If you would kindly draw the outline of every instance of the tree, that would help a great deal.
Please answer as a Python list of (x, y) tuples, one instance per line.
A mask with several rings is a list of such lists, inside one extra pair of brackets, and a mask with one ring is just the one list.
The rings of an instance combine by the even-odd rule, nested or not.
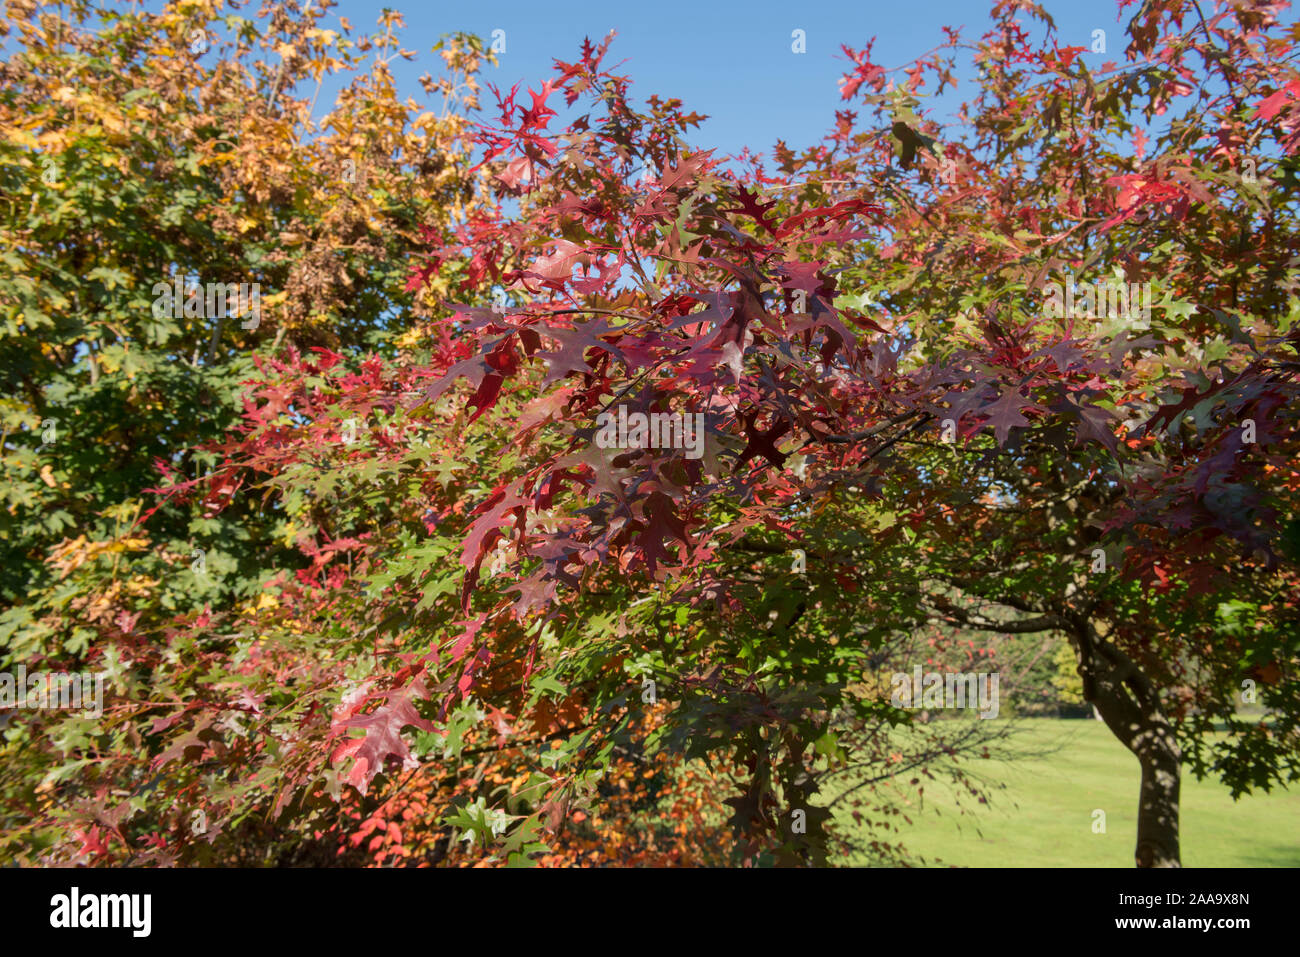
[[(923, 172), (911, 230), (894, 229), (888, 259), (912, 265), (887, 301), (915, 332), (915, 352), (962, 369), (930, 414), (953, 425), (957, 446), (950, 454), (922, 445), (912, 458), (913, 491), (893, 504), (925, 514), (920, 536), (934, 551), (922, 561), (890, 555), (878, 567), (912, 572), (897, 583), (943, 621), (1004, 631), (1000, 617), (952, 600), (953, 592), (1016, 615), (1020, 631), (1062, 629), (1075, 647), (1086, 695), (1143, 767), (1137, 857), (1144, 866), (1176, 865), (1179, 758), (1188, 749), (1196, 772), (1216, 771), (1235, 793), (1294, 778), (1295, 686), (1295, 565), (1284, 541), (1296, 510), (1288, 405), (1294, 390), (1293, 292), (1284, 249), (1294, 244), (1294, 210), (1283, 200), (1294, 146), (1285, 116), (1270, 128), (1258, 121), (1294, 76), (1277, 58), (1289, 41), (1265, 38), (1262, 56), (1242, 42), (1245, 33), (1269, 34), (1269, 19), (1220, 11), (1206, 23), (1180, 25), (1175, 9), (1148, 3), (1130, 25), (1129, 67), (1091, 74), (1078, 48), (1058, 49), (1045, 13), (1050, 49), (1028, 51), (1010, 4), (994, 8), (1004, 18), (980, 49), (985, 81), (973, 118), (977, 142), (940, 148)], [(1129, 319), (1106, 306), (1051, 318), (1045, 279), (1068, 285), (1072, 275), (1152, 283), (1156, 315)], [(913, 131), (894, 138), (935, 143), (937, 126), (912, 123), (912, 91), (867, 97)], [(1275, 723), (1237, 717), (1243, 682), (1258, 672), (1272, 676), (1265, 694)], [(1150, 142), (1136, 113), (1150, 123), (1179, 94), (1190, 98)], [(1239, 598), (1250, 625), (1232, 628), (1228, 611)], [(1268, 156), (1276, 157), (1272, 179), (1253, 175)], [(1092, 185), (1105, 182), (1116, 191), (1100, 204)], [(868, 56), (859, 55), (858, 77), (873, 77)], [(1230, 729), (1225, 739), (1211, 735), (1217, 723)], [(1133, 154), (1116, 149), (1131, 133)], [(861, 172), (850, 162), (835, 175)]]
[[(257, 357), (288, 346), (394, 350), (402, 337), (419, 336), (412, 312), (424, 309), (407, 283), (403, 257), (474, 206), (478, 194), (461, 130), (475, 104), (476, 74), (486, 56), (476, 38), (450, 37), (441, 46), (447, 76), (427, 83), (442, 105), (426, 112), (398, 99), (386, 59), (396, 54), (396, 15), (386, 17), (387, 33), (355, 41), (319, 26), (323, 8), (281, 6), (262, 24), (231, 15), (217, 2), (167, 4), (158, 14), (78, 2), (58, 8), (13, 0), (0, 27), (10, 42), (0, 103), (5, 267), (0, 281), (3, 502), (0, 512), (0, 585), (4, 665), (37, 669), (126, 668), (118, 687), (141, 686), (144, 664), (173, 616), (255, 600), (271, 565), (297, 560), (283, 516), (235, 501), (233, 485), (183, 505), (148, 493), (162, 481), (195, 482), (222, 469), (220, 459), (202, 448), (239, 424)], [(20, 798), (4, 824), (25, 831), (40, 780), (69, 753), (48, 745), (39, 758), (9, 780)], [(313, 120), (314, 93), (327, 74), (353, 74), (334, 108)], [(33, 730), (13, 724), (6, 733), (6, 754), (31, 747)], [(91, 737), (101, 747), (115, 734), (104, 724)], [(237, 304), (239, 284), (261, 289)]]
[[(604, 565), (643, 576), (677, 602), (735, 602), (738, 580), (717, 575), (715, 557), (764, 526), (798, 541), (791, 507), (843, 501), (845, 488), (868, 490), (852, 508), (856, 527), (903, 551), (839, 587), (871, 587), (878, 612), (904, 627), (924, 617), (999, 631), (1064, 630), (1076, 649), (1086, 695), (1143, 767), (1136, 859), (1141, 866), (1176, 865), (1180, 737), (1237, 791), (1294, 778), (1295, 682), (1286, 677), (1267, 693), (1275, 725), (1240, 722), (1234, 712), (1246, 657), (1283, 676), (1294, 665), (1294, 567), (1281, 565), (1284, 518), (1295, 521), (1289, 402), (1294, 393), (1294, 299), (1280, 288), (1295, 222), (1277, 180), (1244, 177), (1240, 147), (1286, 157), (1292, 149), (1287, 41), (1269, 15), (1222, 10), (1209, 21), (1180, 29), (1175, 6), (1150, 3), (1130, 25), (1132, 69), (1104, 68), (1096, 81), (1074, 48), (1031, 49), (1009, 3), (977, 54), (987, 76), (972, 121), (978, 141), (939, 150), (916, 94), (925, 72), (950, 75), (936, 57), (887, 91), (884, 73), (860, 52), (846, 94), (867, 83), (882, 125), (856, 135), (846, 113), (830, 145), (798, 158), (779, 151), (781, 178), (755, 168), (751, 186), (793, 187), (771, 200), (723, 172), (709, 155), (665, 152), (656, 136), (637, 144), (614, 78), (596, 72), (590, 53), (542, 90), (598, 87), (610, 105), (607, 121), (576, 127), (562, 152), (537, 132), (547, 115), (536, 107), (487, 135), (488, 157), (519, 155), (537, 174), (521, 223), (483, 223), (474, 234), (490, 276), (534, 298), (505, 315), (465, 307), (457, 314), (481, 350), (452, 368), (432, 394), (469, 375), (477, 418), (539, 357), (563, 390), (536, 401), (573, 439), (511, 471), (481, 508), (465, 550), (467, 610), (476, 628), (502, 615), (564, 620), (561, 588), (586, 588)], [(790, 807), (811, 797), (799, 770), (836, 691), (794, 668), (799, 688), (814, 689), (781, 718), (783, 759), (747, 740), (740, 753), (758, 766), (733, 821), (742, 829), (779, 830), (763, 802)], [(588, 445), (597, 414), (623, 401), (639, 412), (701, 414), (716, 448), (735, 442), (731, 468), (669, 450), (600, 451)], [(1043, 286), (1066, 269), (1155, 285), (1160, 316), (1133, 336), (1131, 319), (1092, 297), (1053, 315)], [(517, 602), (470, 604), (482, 562), (505, 526), (522, 578)], [(948, 420), (977, 466), (943, 469), (932, 454), (896, 451)], [(1257, 644), (1219, 627), (1223, 592), (1209, 585), (1226, 571), (1261, 633)], [(1181, 94), (1196, 95), (1154, 140), (1137, 130), (1131, 155), (1115, 142)], [(1105, 590), (1088, 585), (1094, 545), (1121, 553), (1127, 580)], [(885, 291), (889, 325), (863, 314), (863, 298), (843, 295), (847, 283)], [(973, 612), (952, 598), (953, 590), (1028, 616), (1012, 623)], [(571, 496), (575, 504), (555, 531), (531, 529), (528, 517)], [(754, 669), (765, 657), (720, 635), (711, 652)], [(849, 222), (865, 217), (888, 226), (888, 244)], [(1212, 744), (1207, 734), (1215, 718), (1230, 723), (1229, 745)], [(814, 670), (844, 665), (838, 647), (814, 658)], [(658, 174), (642, 191), (629, 182), (638, 163)], [(1117, 412), (1142, 415), (1141, 425), (1116, 435)], [(1261, 220), (1255, 241), (1237, 227), (1244, 212)], [(501, 268), (501, 248), (517, 249), (525, 265)], [(797, 451), (809, 478), (796, 482), (786, 464)], [(1198, 90), (1189, 60), (1196, 57), (1208, 73)], [(1237, 211), (1209, 189), (1235, 188)], [(1191, 410), (1196, 435), (1171, 430)], [(1092, 196), (1101, 182), (1114, 188), (1103, 204)], [(1133, 619), (1154, 610), (1163, 629)], [(763, 763), (783, 768), (777, 785)]]

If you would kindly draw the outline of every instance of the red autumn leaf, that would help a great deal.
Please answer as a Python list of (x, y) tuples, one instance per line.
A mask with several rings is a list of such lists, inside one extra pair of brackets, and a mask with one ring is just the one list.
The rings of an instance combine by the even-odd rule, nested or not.
[(412, 727), (427, 731), (437, 731), (437, 727), (419, 715), (413, 701), (427, 699), (428, 693), (418, 677), (407, 688), (388, 693), (385, 704), (369, 714), (354, 716), (334, 725), (334, 731), (359, 728), (365, 732), (361, 738), (346, 741), (336, 747), (330, 760), (337, 765), (343, 758), (353, 758), (353, 764), (345, 779), (364, 795), (375, 776), (383, 771), (390, 759), (395, 759), (403, 768), (410, 769), (418, 766), (401, 734), (403, 728)]

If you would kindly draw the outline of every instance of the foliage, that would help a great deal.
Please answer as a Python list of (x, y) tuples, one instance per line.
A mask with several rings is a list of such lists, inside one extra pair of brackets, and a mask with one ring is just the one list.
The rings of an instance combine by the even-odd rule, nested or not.
[[(1240, 792), (1297, 779), (1296, 343), (1294, 160), (1300, 79), (1288, 58), (1294, 43), (1269, 4), (1228, 4), (1193, 22), (1180, 0), (1147, 0), (1130, 22), (1123, 66), (1060, 45), (1050, 18), (1032, 3), (995, 4), (996, 29), (967, 49), (957, 33), (894, 81), (860, 49), (842, 91), (869, 110), (869, 124), (846, 108), (824, 145), (731, 163), (687, 143), (698, 118), (670, 99), (632, 103), (629, 80), (605, 65), (609, 42), (585, 45), (536, 90), (503, 92), (463, 133), (489, 192), (458, 221), (427, 231), (405, 288), (440, 303), (401, 340), (285, 338), (253, 358), (239, 429), (206, 445), (211, 477), (167, 468), (158, 509), (131, 529), (160, 529), (168, 509), (249, 530), (260, 572), (245, 601), (205, 610), (139, 598), (149, 616), (114, 663), (116, 695), (102, 722), (49, 721), (9, 803), (34, 817), (9, 839), (52, 860), (222, 863), (252, 852), (280, 864), (364, 848), (378, 863), (587, 863), (612, 834), (626, 835), (608, 854), (626, 862), (822, 863), (844, 840), (829, 824), (836, 775), (901, 782), (911, 759), (982, 796), (964, 768), (1000, 731), (963, 739), (956, 722), (926, 722), (890, 701), (880, 676), (914, 662), (974, 669), (988, 650), (957, 634), (1064, 635), (1075, 655), (1084, 695), (1139, 757), (1144, 778), (1181, 757)], [(924, 102), (929, 79), (943, 90), (964, 47), (982, 71), (964, 140), (945, 143)], [(1151, 283), (1151, 316), (1049, 306), (1051, 282)], [(704, 442), (611, 442), (606, 414), (700, 417)], [(1138, 862), (1177, 864), (1177, 821), (1139, 819)], [(1270, 720), (1240, 719), (1236, 707), (1245, 678), (1257, 683)], [(915, 752), (899, 760), (886, 728), (916, 729)], [(873, 798), (860, 806), (886, 827), (898, 808)], [(75, 550), (53, 554), (73, 572), (90, 561)], [(907, 859), (882, 837), (876, 859)], [(1122, 735), (1127, 714), (1150, 741)]]
[[(214, 2), (170, 4), (157, 14), (75, 2), (64, 9), (12, 0), (1, 25), (13, 53), (0, 66), (0, 173), (5, 267), (0, 275), (0, 390), (3, 468), (0, 550), (2, 665), (50, 670), (134, 667), (118, 679), (117, 692), (140, 686), (156, 639), (176, 616), (255, 601), (277, 566), (300, 564), (284, 514), (236, 499), (234, 486), (182, 505), (150, 493), (162, 475), (193, 482), (220, 469), (220, 458), (201, 446), (225, 436), (240, 421), (257, 353), (315, 345), (392, 351), (417, 332), (412, 315), (427, 309), (421, 295), (406, 289), (405, 256), (477, 202), (464, 131), (484, 56), (476, 38), (454, 37), (442, 44), (447, 75), (428, 87), (443, 103), (430, 112), (398, 100), (387, 61), (396, 48), (390, 33), (354, 40), (317, 26), (324, 13), (277, 9), (268, 20), (250, 21)], [(260, 322), (155, 310), (156, 285), (176, 278), (261, 284)], [(66, 776), (79, 766), (56, 747), (8, 777), (29, 802), (47, 770)], [(148, 752), (144, 741), (112, 723), (82, 724), (69, 740)], [(339, 71), (352, 77), (333, 109), (313, 122), (311, 86)], [(7, 754), (32, 747), (28, 731), (7, 730)], [(26, 823), (22, 810), (5, 814), (6, 828)]]

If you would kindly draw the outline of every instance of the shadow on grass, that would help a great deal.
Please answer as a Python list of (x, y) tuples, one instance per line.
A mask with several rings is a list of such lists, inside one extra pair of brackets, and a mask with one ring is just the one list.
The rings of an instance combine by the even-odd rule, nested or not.
[(1280, 867), (1293, 868), (1300, 867), (1300, 847), (1283, 848), (1271, 847), (1260, 847), (1241, 855), (1244, 861), (1249, 862), (1244, 866), (1261, 867)]

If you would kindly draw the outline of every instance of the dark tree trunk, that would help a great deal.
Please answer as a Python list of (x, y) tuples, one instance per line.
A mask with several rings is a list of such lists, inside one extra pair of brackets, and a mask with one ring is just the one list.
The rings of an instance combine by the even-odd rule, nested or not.
[(1179, 842), (1180, 750), (1152, 683), (1129, 657), (1106, 641), (1093, 622), (1081, 621), (1073, 630), (1085, 695), (1115, 736), (1137, 757), (1142, 770), (1135, 858), (1138, 867), (1181, 867)]

